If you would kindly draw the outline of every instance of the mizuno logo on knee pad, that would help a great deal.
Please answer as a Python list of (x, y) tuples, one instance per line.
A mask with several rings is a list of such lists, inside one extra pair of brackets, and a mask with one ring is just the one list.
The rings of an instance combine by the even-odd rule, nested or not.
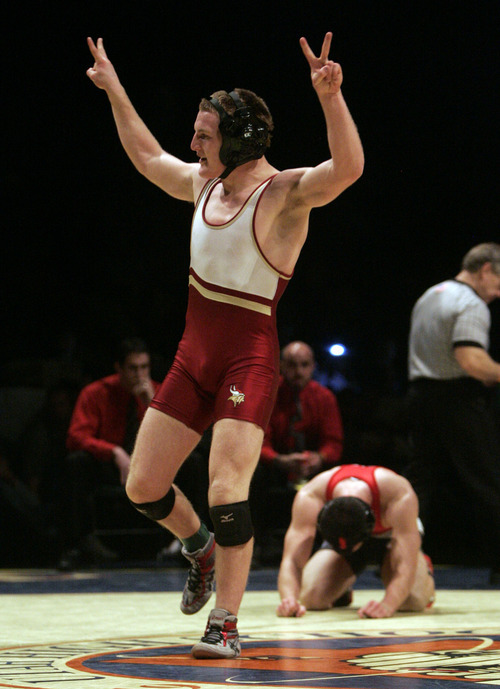
[(253, 537), (253, 529), (248, 501), (210, 507), (209, 513), (213, 524), (216, 543), (222, 546), (233, 546), (245, 544)]

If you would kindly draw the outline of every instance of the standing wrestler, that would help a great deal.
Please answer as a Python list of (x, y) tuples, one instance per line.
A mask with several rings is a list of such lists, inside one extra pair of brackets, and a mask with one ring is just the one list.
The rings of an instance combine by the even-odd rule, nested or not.
[[(198, 155), (198, 163), (186, 163), (165, 152), (135, 111), (105, 52), (102, 39), (87, 41), (95, 63), (87, 72), (90, 79), (107, 93), (122, 145), (139, 172), (171, 196), (196, 205), (192, 228), (188, 304), (185, 329), (173, 365), (143, 420), (138, 435), (127, 485), (128, 496), (137, 509), (169, 530), (183, 543), (183, 553), (191, 563), (181, 605), (183, 613), (194, 614), (207, 602), (213, 589), (214, 569), (217, 581), (216, 606), (210, 613), (204, 637), (191, 651), (196, 658), (236, 657), (241, 653), (236, 618), (246, 585), (253, 548), (253, 533), (248, 501), (250, 481), (259, 457), (264, 432), (272, 410), (279, 376), (279, 350), (275, 319), (276, 305), (291, 276), (307, 234), (310, 209), (326, 205), (360, 177), (364, 165), (361, 141), (341, 93), (342, 73), (340, 66), (328, 59), (332, 34), (327, 32), (319, 58), (314, 55), (304, 37), (300, 41), (325, 118), (331, 159), (315, 167), (278, 171), (265, 158), (273, 125), (267, 105), (251, 91), (236, 89), (229, 94), (220, 90), (200, 103), (190, 148)], [(209, 465), (209, 506), (215, 534), (210, 534), (180, 490), (173, 483), (178, 470), (209, 424), (214, 423)]]
[[(379, 618), (390, 617), (397, 611), (421, 611), (434, 600), (434, 584), (431, 561), (421, 551), (421, 526), (418, 517), (418, 500), (409, 482), (403, 477), (385, 467), (351, 464), (333, 468), (319, 474), (301, 489), (294, 500), (291, 523), (285, 537), (284, 550), (279, 572), (278, 585), (281, 602), (277, 610), (278, 616), (303, 616), (307, 610), (323, 610), (350, 603), (352, 587), (357, 577), (368, 564), (378, 564), (386, 592), (381, 601), (372, 600), (358, 610), (359, 617)], [(311, 556), (318, 528), (323, 540), (322, 546)]]

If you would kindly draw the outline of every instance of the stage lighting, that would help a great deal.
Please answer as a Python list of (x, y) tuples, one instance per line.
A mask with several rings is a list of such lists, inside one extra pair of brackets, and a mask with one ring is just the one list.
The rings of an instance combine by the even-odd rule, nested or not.
[(347, 350), (345, 346), (340, 343), (335, 343), (330, 346), (328, 350), (331, 356), (336, 357), (341, 357), (346, 355), (347, 354)]

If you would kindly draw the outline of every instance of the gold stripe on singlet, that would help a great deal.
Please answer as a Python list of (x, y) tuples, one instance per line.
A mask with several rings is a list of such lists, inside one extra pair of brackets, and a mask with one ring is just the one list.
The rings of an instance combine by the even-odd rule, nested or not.
[(193, 286), (202, 296), (208, 299), (223, 303), (225, 303), (255, 311), (264, 315), (271, 316), (271, 307), (267, 305), (247, 299), (208, 289), (203, 286), (191, 275), (189, 277), (189, 284)]

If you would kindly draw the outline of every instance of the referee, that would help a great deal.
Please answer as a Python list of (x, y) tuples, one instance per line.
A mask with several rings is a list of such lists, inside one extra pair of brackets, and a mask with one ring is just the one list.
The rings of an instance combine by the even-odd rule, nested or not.
[(491, 567), (490, 584), (500, 584), (500, 443), (492, 409), (492, 387), (500, 381), (500, 366), (488, 353), (491, 317), (488, 304), (500, 296), (500, 244), (484, 243), (471, 248), (463, 259), (461, 269), (457, 276), (429, 288), (417, 301), (412, 311), (409, 341), (409, 411), (413, 456), (407, 474), (419, 498), (421, 515), (425, 524), (435, 507), (435, 495), (445, 485), (458, 485), (466, 495), (469, 509), (476, 508), (487, 528), (481, 530), (478, 536), (484, 539), (481, 550)]

